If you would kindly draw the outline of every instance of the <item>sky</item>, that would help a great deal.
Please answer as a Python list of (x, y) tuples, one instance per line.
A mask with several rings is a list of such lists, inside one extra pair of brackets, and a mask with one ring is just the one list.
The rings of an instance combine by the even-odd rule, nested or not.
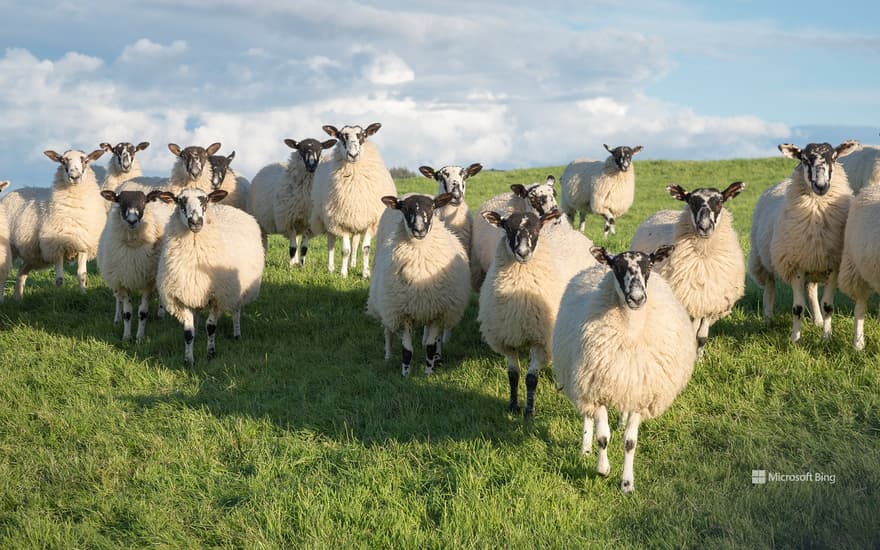
[(174, 159), (166, 146), (223, 144), (221, 153), (237, 152), (232, 166), (249, 179), (265, 164), (286, 160), (290, 152), (283, 139), (327, 138), (321, 126), (383, 124), (374, 137), (388, 167), (479, 163), (497, 169), (562, 165), (578, 157), (605, 158), (603, 144), (645, 147), (637, 159), (711, 159), (776, 156), (778, 143), (839, 142), (850, 137), (866, 143), (880, 143), (880, 2), (855, 0), (846, 3), (730, 0), (723, 2), (587, 0), (548, 2), (461, 0), (416, 3), (411, 0), (291, 2), (273, 0), (33, 1), (0, 1), (0, 179), (10, 179), (14, 187), (50, 184), (55, 167), (42, 151), (94, 150), (100, 142), (152, 142), (139, 156), (146, 175), (167, 175)]

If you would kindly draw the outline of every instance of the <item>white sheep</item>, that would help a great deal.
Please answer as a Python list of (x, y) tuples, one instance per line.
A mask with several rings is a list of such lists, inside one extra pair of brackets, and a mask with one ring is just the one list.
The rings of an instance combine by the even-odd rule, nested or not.
[(264, 264), (264, 253), (258, 224), (253, 217), (237, 208), (212, 203), (220, 202), (228, 195), (223, 189), (206, 193), (200, 189), (189, 188), (176, 195), (167, 191), (157, 194), (158, 199), (168, 204), (176, 203), (176, 213), (166, 227), (158, 266), (156, 283), (160, 298), (166, 309), (184, 325), (185, 364), (193, 366), (194, 313), (205, 308), (209, 312), (206, 325), (208, 359), (216, 355), (215, 340), (217, 318), (225, 312), (232, 312), (234, 338), (239, 339), (241, 335), (240, 320), (241, 307), (258, 298)]
[[(137, 152), (148, 149), (150, 142), (141, 142), (136, 146), (128, 142), (120, 142), (113, 146), (109, 143), (103, 141), (99, 147), (111, 154), (111, 158), (107, 165), (106, 173), (101, 183), (101, 190), (115, 190), (122, 183), (127, 180), (143, 176), (140, 162), (136, 157)], [(108, 211), (112, 204), (108, 201), (107, 205)]]
[(308, 242), (311, 235), (310, 224), (312, 206), (311, 197), (315, 172), (320, 162), (323, 151), (332, 147), (337, 143), (337, 139), (330, 139), (323, 142), (310, 138), (304, 139), (298, 142), (289, 138), (284, 140), (285, 144), (292, 149), (287, 163), (273, 163), (262, 168), (252, 180), (249, 198), (249, 211), (257, 220), (264, 235), (273, 234), (281, 234), (289, 239), (289, 266), (303, 266), (308, 249)]
[(840, 163), (846, 172), (849, 184), (854, 193), (858, 193), (862, 189), (868, 186), (876, 185), (880, 184), (880, 146), (874, 145), (863, 145), (861, 149), (853, 152), (846, 157), (840, 159)]
[[(4, 206), (0, 202), (0, 303), (4, 301), (5, 284), (7, 277), (12, 265), (12, 252), (10, 244), (10, 233), (11, 231), (8, 217)], [(7, 179), (0, 182), (0, 191), (6, 188), (10, 183)]]
[(582, 271), (571, 280), (562, 298), (553, 333), (552, 349), (556, 381), (584, 418), (582, 452), (586, 454), (592, 450), (594, 416), (598, 454), (596, 470), (602, 477), (611, 473), (606, 449), (611, 435), (606, 408), (613, 407), (629, 414), (624, 435), (625, 449), (621, 488), (626, 494), (634, 490), (633, 463), (640, 421), (663, 414), (690, 380), (696, 358), (696, 349), (690, 317), (662, 276), (650, 273), (653, 265), (663, 260), (675, 247), (669, 244), (649, 253), (628, 251), (614, 256), (599, 246), (590, 250), (601, 265)]
[(518, 385), (520, 376), (519, 353), (528, 350), (529, 360), (526, 381), (526, 404), (523, 412), (526, 420), (535, 416), (535, 396), (540, 369), (551, 360), (551, 347), (552, 333), (562, 295), (569, 280), (574, 273), (595, 264), (588, 251), (592, 244), (583, 234), (575, 232), (566, 222), (567, 232), (583, 241), (576, 249), (560, 248), (564, 241), (545, 238), (552, 221), (562, 216), (561, 210), (556, 209), (540, 216), (533, 212), (515, 212), (506, 217), (494, 211), (483, 212), (482, 217), (489, 223), (503, 230), (504, 235), (498, 242), (495, 255), (480, 291), (478, 319), (482, 336), (493, 350), (506, 357), (510, 394), (508, 410), (513, 413), (519, 412)]
[[(359, 126), (345, 126), (339, 129), (329, 125), (323, 126), (324, 131), (338, 141), (329, 159), (319, 165), (314, 178), (312, 190), (312, 208), (310, 224), (313, 235), (326, 233), (328, 246), (328, 271), (335, 271), (335, 245), (337, 237), (342, 238), (342, 256), (341, 275), (346, 278), (350, 264), (354, 265), (357, 256), (358, 240), (362, 238), (363, 269), (362, 274), (365, 279), (370, 277), (369, 255), (371, 240), (383, 210), (380, 198), (397, 194), (395, 185), (375, 145), (366, 139), (380, 130), (381, 124), (373, 122), (365, 130)], [(353, 252), (352, 235), (355, 239)]]
[(144, 337), (150, 297), (154, 293), (164, 225), (164, 216), (156, 216), (157, 205), (153, 202), (161, 191), (153, 191), (146, 196), (140, 191), (123, 191), (118, 193), (106, 188), (100, 194), (113, 206), (100, 238), (97, 257), (98, 268), (107, 285), (114, 293), (117, 302), (122, 304), (123, 340), (130, 340), (132, 311), (131, 293), (138, 290), (142, 293), (138, 316), (137, 342), (142, 341)]
[(868, 299), (872, 293), (880, 291), (880, 226), (877, 222), (880, 218), (880, 186), (872, 185), (862, 188), (852, 201), (847, 217), (839, 279), (840, 288), (855, 301), (854, 314), (854, 329), (853, 346), (858, 350), (863, 350), (865, 345), (864, 322)]
[(733, 227), (731, 214), (723, 204), (740, 194), (746, 185), (742, 182), (734, 182), (722, 191), (712, 188), (699, 188), (689, 192), (677, 184), (666, 187), (671, 196), (687, 204), (682, 211), (665, 210), (656, 213), (638, 227), (630, 245), (631, 250), (653, 250), (664, 244), (675, 244), (675, 248), (666, 261), (657, 264), (657, 271), (666, 280), (693, 320), (696, 335), (698, 359), (701, 358), (711, 324), (728, 315), (737, 301), (743, 296), (745, 284), (745, 264), (738, 236)]
[[(502, 238), (504, 231), (488, 223), (482, 216), (482, 212), (493, 211), (505, 217), (515, 212), (533, 211), (541, 216), (558, 208), (556, 200), (555, 177), (548, 176), (545, 183), (534, 183), (527, 186), (520, 184), (514, 184), (510, 186), (511, 191), (494, 196), (482, 204), (477, 211), (479, 215), (473, 220), (470, 253), (471, 284), (474, 291), (479, 292), (486, 274), (495, 255), (498, 241)], [(552, 223), (557, 224), (560, 220), (556, 220)]]
[(232, 151), (228, 156), (220, 155), (212, 155), (207, 158), (211, 169), (211, 190), (224, 189), (228, 194), (222, 204), (235, 207), (247, 211), (248, 207), (250, 184), (246, 178), (238, 175), (230, 166), (231, 161), (235, 158), (235, 151)]
[(575, 211), (579, 211), (580, 217), (579, 231), (584, 232), (587, 210), (605, 218), (604, 235), (616, 234), (615, 219), (627, 212), (633, 203), (635, 183), (634, 168), (630, 169), (633, 156), (643, 150), (641, 145), (635, 147), (621, 146), (612, 149), (607, 145), (603, 145), (610, 154), (605, 161), (596, 161), (584, 158), (576, 159), (567, 166), (561, 177), (560, 207), (571, 223), (575, 223)]
[(810, 143), (803, 150), (791, 144), (779, 144), (780, 151), (786, 156), (800, 161), (788, 179), (767, 189), (758, 200), (752, 218), (749, 272), (758, 285), (763, 288), (764, 316), (768, 321), (772, 314), (775, 301), (776, 279), (780, 278), (791, 285), (793, 293), (793, 320), (790, 341), (797, 342), (801, 336), (801, 322), (805, 304), (805, 284), (825, 282), (820, 310), (814, 286), (806, 290), (811, 298), (814, 321), (823, 327), (823, 338), (830, 339), (832, 332), (831, 322), (834, 292), (836, 287), (844, 241), (845, 224), (852, 194), (844, 171), (836, 161), (860, 147), (857, 141), (848, 140), (834, 148), (828, 143)]
[(409, 376), (413, 353), (412, 328), (419, 325), (428, 326), (425, 340), (426, 360), (425, 374), (431, 375), (441, 362), (440, 343), (442, 330), (456, 325), (461, 319), (470, 300), (471, 291), (468, 285), (469, 272), (466, 254), (459, 240), (441, 223), (433, 224), (434, 210), (447, 204), (453, 197), (447, 193), (434, 198), (425, 195), (413, 194), (404, 197), (384, 196), (381, 200), (388, 208), (378, 225), (375, 274), (370, 284), (366, 312), (380, 320), (385, 330), (385, 357), (390, 359), (391, 333), (400, 333), (402, 340), (402, 376)]
[(4, 196), (0, 202), (7, 216), (10, 229), (10, 246), (13, 259), (18, 257), (21, 261), (15, 286), (14, 295), (15, 300), (21, 300), (29, 272), (35, 269), (40, 269), (53, 266), (51, 262), (47, 262), (43, 259), (39, 243), (39, 234), (41, 223), (45, 219), (51, 194), (51, 188), (23, 187), (10, 192)]
[(448, 165), (436, 170), (429, 166), (421, 166), (418, 171), (426, 177), (436, 180), (438, 185), (437, 195), (445, 193), (452, 193), (453, 199), (449, 204), (437, 210), (435, 214), (460, 241), (466, 251), (470, 250), (473, 216), (465, 201), (467, 180), (482, 171), (482, 164), (474, 163), (465, 168), (452, 165)]

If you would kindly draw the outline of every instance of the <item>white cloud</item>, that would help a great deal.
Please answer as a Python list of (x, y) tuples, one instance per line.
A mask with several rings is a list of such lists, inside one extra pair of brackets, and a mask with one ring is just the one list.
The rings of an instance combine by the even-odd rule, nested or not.
[(415, 76), (413, 70), (399, 57), (391, 53), (376, 56), (371, 63), (364, 68), (363, 74), (370, 82), (380, 85), (393, 85), (402, 84), (414, 80)]
[(163, 45), (152, 41), (146, 38), (141, 38), (135, 42), (126, 46), (123, 50), (119, 58), (120, 61), (126, 63), (134, 63), (146, 59), (162, 58), (175, 56), (187, 51), (188, 47), (187, 42), (183, 40), (176, 40), (167, 45)]

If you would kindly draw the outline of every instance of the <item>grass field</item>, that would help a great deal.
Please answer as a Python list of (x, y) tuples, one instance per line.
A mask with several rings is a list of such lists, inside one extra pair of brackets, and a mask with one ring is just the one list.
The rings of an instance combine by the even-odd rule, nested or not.
[[(221, 320), (216, 360), (206, 361), (203, 326), (196, 338), (196, 368), (183, 369), (182, 327), (174, 320), (150, 321), (143, 345), (121, 343), (121, 327), (112, 324), (113, 298), (98, 275), (91, 275), (89, 293), (81, 295), (70, 270), (64, 288), (56, 289), (49, 271), (32, 275), (22, 304), (6, 299), (0, 313), (0, 548), (234, 547), (555, 548), (596, 547), (879, 547), (880, 543), (880, 343), (876, 300), (871, 305), (865, 353), (852, 350), (852, 303), (839, 294), (830, 343), (810, 323), (799, 345), (789, 344), (791, 292), (780, 292), (775, 320), (767, 326), (758, 319), (759, 292), (752, 282), (734, 314), (717, 324), (689, 386), (665, 415), (641, 425), (635, 470), (637, 492), (625, 497), (618, 488), (623, 454), (622, 431), (612, 430), (610, 478), (595, 475), (595, 456), (580, 456), (580, 419), (545, 369), (538, 387), (536, 419), (531, 424), (506, 413), (508, 385), (504, 360), (480, 342), (475, 300), (444, 352), (444, 367), (436, 376), (400, 378), (399, 342), (395, 342), (395, 360), (384, 363), (381, 327), (364, 314), (368, 283), (357, 276), (344, 280), (326, 273), (325, 240), (314, 239), (305, 270), (288, 270), (285, 241), (273, 236), (261, 297), (243, 312), (242, 341), (232, 341), (230, 317)], [(637, 205), (618, 221), (618, 236), (604, 241), (599, 217), (591, 217), (587, 233), (615, 251), (624, 249), (639, 222), (656, 210), (681, 206), (664, 192), (665, 184), (724, 187), (733, 180), (746, 180), (747, 188), (730, 206), (746, 253), (751, 210), (763, 189), (789, 174), (794, 163), (785, 159), (704, 162), (637, 161)], [(468, 203), (473, 207), (514, 183), (529, 183), (562, 171), (562, 167), (483, 173), (468, 182)], [(784, 474), (825, 473), (835, 481), (752, 484), (752, 469)], [(399, 191), (435, 192), (433, 182), (423, 178), (398, 182)]]

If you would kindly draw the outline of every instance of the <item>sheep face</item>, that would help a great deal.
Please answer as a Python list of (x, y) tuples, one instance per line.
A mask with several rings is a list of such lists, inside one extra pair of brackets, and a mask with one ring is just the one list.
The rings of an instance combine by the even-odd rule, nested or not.
[(608, 145), (603, 144), (606, 150), (613, 156), (615, 164), (617, 165), (618, 169), (624, 172), (628, 170), (631, 164), (633, 156), (641, 151), (643, 147), (639, 145), (635, 147), (621, 146), (612, 149)]
[(315, 139), (308, 138), (298, 142), (292, 139), (285, 139), (284, 143), (298, 152), (308, 172), (314, 173), (320, 161), (323, 150), (331, 148), (337, 143), (337, 139), (332, 139), (321, 142)]
[(334, 126), (326, 125), (322, 127), (328, 135), (338, 140), (345, 153), (345, 160), (352, 163), (357, 162), (360, 156), (363, 144), (368, 137), (376, 133), (382, 125), (378, 123), (372, 123), (365, 129), (359, 126), (345, 126), (337, 130)]
[(466, 168), (458, 166), (446, 166), (436, 171), (429, 166), (420, 166), (419, 171), (426, 177), (434, 179), (438, 182), (438, 193), (451, 193), (453, 197), (451, 203), (454, 207), (460, 205), (465, 196), (466, 186), (466, 182), (468, 178), (477, 174), (482, 170), (482, 165), (478, 163), (474, 163)]
[(130, 229), (137, 229), (142, 221), (147, 202), (154, 199), (161, 191), (154, 191), (150, 193), (150, 198), (141, 191), (123, 191), (118, 194), (111, 190), (103, 190), (100, 195), (110, 202), (117, 204), (120, 217), (127, 224)]
[(382, 201), (387, 207), (398, 209), (402, 213), (407, 234), (409, 238), (419, 240), (424, 239), (430, 230), (432, 225), (434, 209), (443, 207), (451, 201), (452, 197), (448, 192), (433, 198), (426, 195), (412, 195), (402, 199), (391, 196), (382, 197)]
[(674, 245), (665, 245), (650, 253), (629, 251), (614, 255), (610, 254), (604, 247), (592, 247), (590, 251), (598, 262), (611, 268), (615, 278), (615, 288), (621, 303), (632, 310), (637, 310), (643, 307), (647, 301), (647, 283), (654, 264), (663, 261), (674, 249)]
[(526, 187), (520, 184), (514, 184), (509, 188), (517, 195), (528, 200), (532, 207), (539, 215), (543, 215), (553, 211), (558, 210), (558, 205), (555, 187), (555, 179), (551, 174), (543, 184), (536, 183)]
[(212, 189), (216, 190), (220, 188), (226, 176), (229, 166), (235, 155), (235, 150), (230, 155), (226, 156), (218, 155), (213, 155), (208, 157), (208, 162), (211, 168), (211, 183)]
[(846, 140), (835, 148), (828, 143), (810, 143), (803, 150), (792, 144), (780, 144), (778, 147), (785, 156), (801, 161), (794, 171), (801, 170), (804, 178), (809, 184), (814, 193), (821, 196), (827, 193), (830, 189), (836, 160), (861, 148), (859, 142), (855, 140)]
[(222, 200), (229, 194), (223, 190), (215, 190), (208, 194), (197, 188), (186, 188), (178, 195), (168, 192), (159, 192), (154, 197), (152, 191), (149, 196), (167, 203), (176, 203), (176, 213), (191, 232), (198, 233), (203, 228), (208, 209), (208, 205)]
[(679, 185), (667, 185), (667, 190), (672, 197), (687, 203), (691, 214), (691, 219), (696, 235), (701, 238), (710, 238), (723, 211), (723, 203), (737, 196), (746, 185), (742, 182), (734, 182), (723, 191), (712, 188), (699, 188), (689, 193)]
[(169, 143), (167, 148), (183, 162), (187, 173), (191, 179), (198, 179), (208, 161), (208, 157), (215, 154), (221, 147), (221, 143), (215, 143), (206, 148), (198, 146), (190, 146), (182, 149), (177, 145), (173, 143)]
[(561, 213), (558, 209), (540, 216), (532, 212), (516, 212), (505, 218), (496, 212), (490, 211), (482, 213), (483, 218), (489, 223), (504, 230), (508, 247), (515, 260), (523, 264), (530, 260), (537, 246), (540, 230), (546, 222), (561, 217)]
[(66, 183), (73, 184), (78, 184), (82, 181), (82, 177), (90, 163), (99, 158), (105, 151), (98, 149), (87, 155), (81, 151), (75, 150), (68, 150), (62, 155), (58, 155), (55, 151), (49, 150), (43, 153), (52, 160), (59, 163), (64, 171)]
[(131, 170), (136, 153), (149, 147), (149, 142), (141, 142), (136, 146), (128, 142), (120, 142), (113, 146), (105, 142), (99, 145), (102, 149), (112, 154), (117, 164), (123, 173), (127, 173)]

